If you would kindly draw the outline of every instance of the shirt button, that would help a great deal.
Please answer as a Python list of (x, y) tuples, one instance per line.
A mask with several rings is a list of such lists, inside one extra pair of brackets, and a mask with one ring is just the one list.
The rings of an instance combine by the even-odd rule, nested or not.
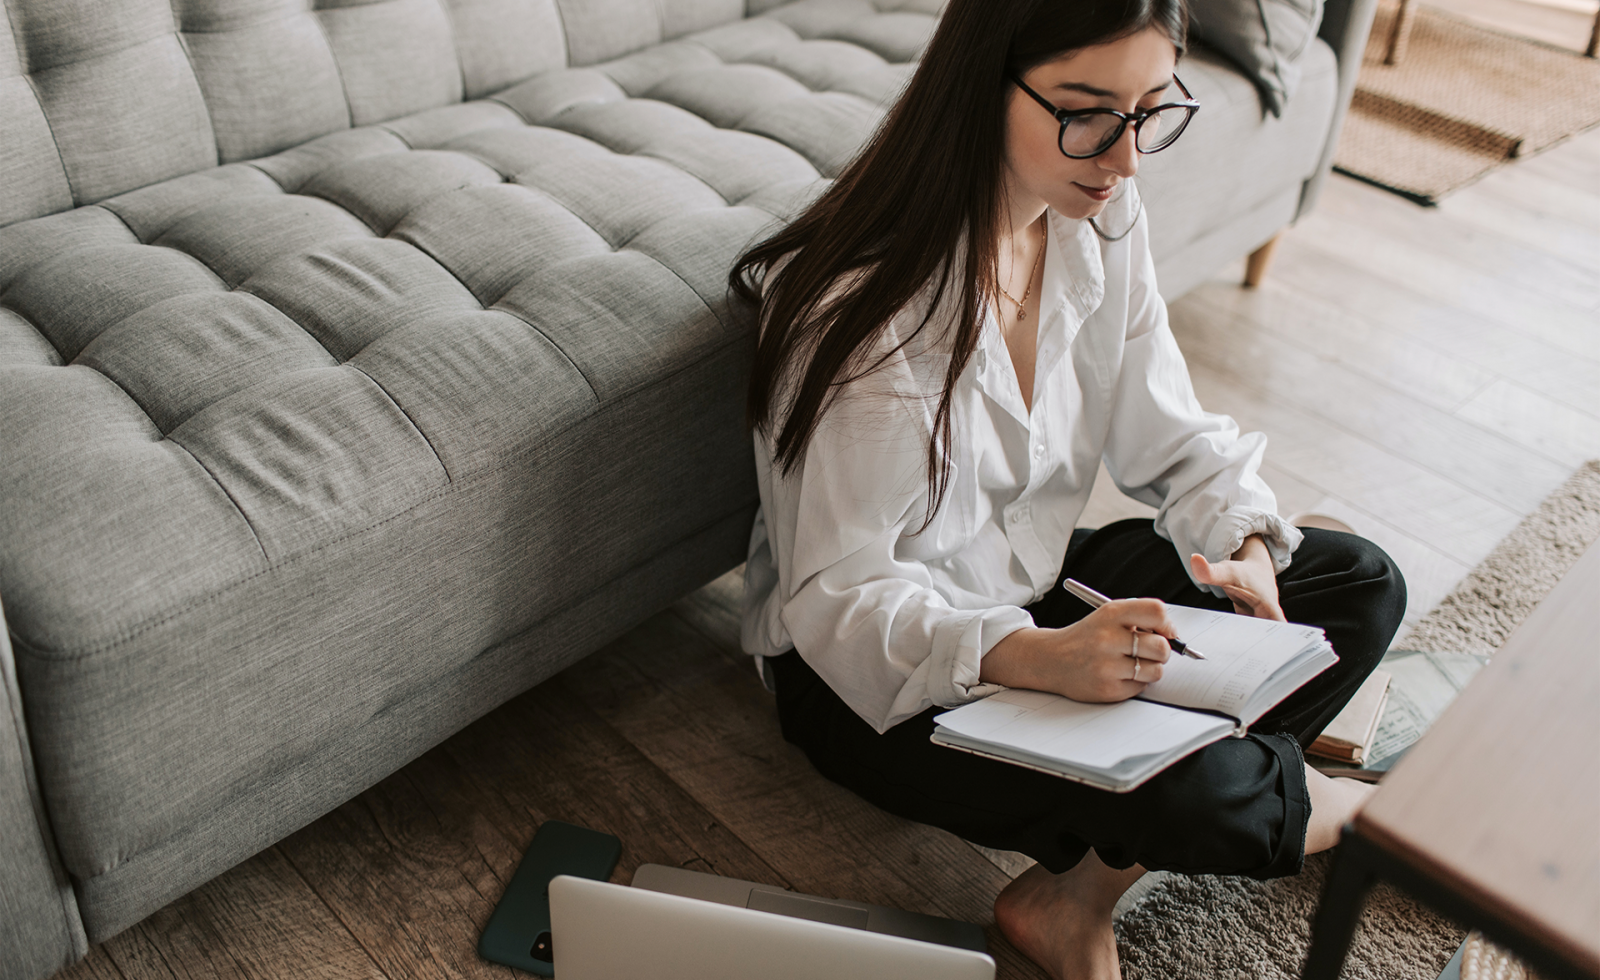
[(1036, 445), (1034, 452), (1035, 459), (1042, 459), (1045, 454), (1045, 447), (1041, 445)]

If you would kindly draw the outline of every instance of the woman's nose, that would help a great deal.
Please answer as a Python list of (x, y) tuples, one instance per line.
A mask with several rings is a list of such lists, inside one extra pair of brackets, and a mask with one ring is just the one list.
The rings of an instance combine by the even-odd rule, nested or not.
[(1100, 167), (1125, 179), (1133, 177), (1138, 169), (1138, 156), (1134, 127), (1129, 125), (1114, 144), (1097, 157), (1097, 161)]

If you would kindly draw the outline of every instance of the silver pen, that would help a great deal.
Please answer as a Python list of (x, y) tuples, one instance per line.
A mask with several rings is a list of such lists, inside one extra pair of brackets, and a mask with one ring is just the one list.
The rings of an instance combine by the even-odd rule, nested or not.
[[(1113, 600), (1071, 578), (1066, 578), (1061, 586), (1073, 595), (1094, 608), (1098, 608)], [(1207, 659), (1203, 654), (1176, 638), (1171, 638), (1167, 640), (1172, 650), (1196, 660), (1203, 660)]]

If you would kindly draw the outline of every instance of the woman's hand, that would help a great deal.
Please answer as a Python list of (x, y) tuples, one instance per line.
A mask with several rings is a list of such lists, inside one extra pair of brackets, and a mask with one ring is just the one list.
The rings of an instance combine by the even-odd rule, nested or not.
[[(1155, 599), (1124, 599), (1111, 601), (1075, 623), (1062, 629), (1027, 628), (1008, 635), (982, 658), (979, 677), (985, 682), (1060, 694), (1077, 701), (1099, 703), (1120, 701), (1140, 694), (1149, 683), (1159, 680), (1172, 651), (1166, 640), (1176, 634), (1162, 602)], [(1137, 651), (1138, 678), (1134, 679), (1135, 659), (1130, 655)]]
[(1218, 585), (1232, 601), (1236, 613), (1257, 618), (1287, 621), (1280, 607), (1273, 561), (1264, 540), (1258, 535), (1250, 535), (1231, 559), (1213, 564), (1198, 554), (1192, 554), (1190, 560), (1195, 579), (1200, 583)]

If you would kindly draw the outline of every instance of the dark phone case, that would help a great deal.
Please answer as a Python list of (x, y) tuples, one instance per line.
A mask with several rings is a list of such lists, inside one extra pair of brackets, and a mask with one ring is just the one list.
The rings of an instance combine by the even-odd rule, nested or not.
[(555, 975), (551, 955), (550, 916), (548, 886), (553, 877), (563, 874), (603, 881), (608, 880), (620, 856), (620, 841), (611, 835), (553, 820), (540, 826), (483, 932), (477, 947), (482, 958), (547, 977)]

